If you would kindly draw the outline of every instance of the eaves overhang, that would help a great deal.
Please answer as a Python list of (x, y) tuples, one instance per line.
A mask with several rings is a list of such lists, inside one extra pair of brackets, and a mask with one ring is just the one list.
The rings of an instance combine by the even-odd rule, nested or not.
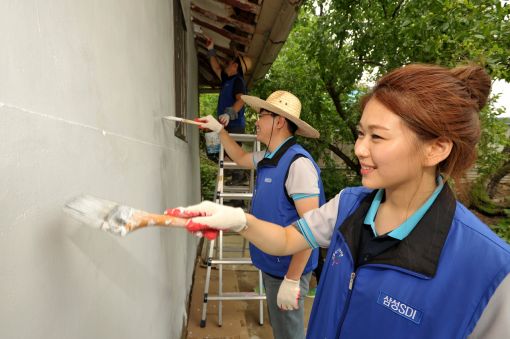
[(253, 66), (251, 72), (245, 75), (246, 84), (250, 87), (259, 80), (264, 78), (286, 40), (297, 16), (299, 7), (303, 1), (275, 0), (191, 0), (191, 20), (193, 24), (199, 71), (199, 86), (204, 91), (218, 89), (220, 85), (219, 80), (211, 69), (207, 55), (205, 35), (211, 37), (214, 41), (219, 61), (225, 63), (233, 57), (236, 50), (240, 54), (249, 56), (252, 60)]

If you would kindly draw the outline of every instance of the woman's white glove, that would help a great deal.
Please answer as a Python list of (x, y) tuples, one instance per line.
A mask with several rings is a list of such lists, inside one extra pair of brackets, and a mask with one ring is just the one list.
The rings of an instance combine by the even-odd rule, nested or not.
[(195, 120), (200, 123), (201, 123), (200, 128), (203, 129), (208, 129), (214, 132), (218, 133), (223, 129), (223, 125), (219, 122), (213, 117), (213, 116), (209, 115), (208, 116), (197, 119)]
[(295, 310), (299, 309), (298, 300), (300, 296), (300, 280), (296, 280), (288, 279), (286, 275), (280, 286), (277, 296), (277, 304), (280, 309), (285, 310)]
[(229, 230), (237, 232), (243, 231), (247, 228), (247, 224), (245, 212), (242, 208), (236, 208), (218, 204), (208, 201), (203, 201), (202, 203), (184, 208), (183, 210), (187, 212), (197, 212), (203, 216), (197, 217), (193, 217), (187, 225), (188, 231), (193, 232), (202, 231), (210, 229), (225, 230)]

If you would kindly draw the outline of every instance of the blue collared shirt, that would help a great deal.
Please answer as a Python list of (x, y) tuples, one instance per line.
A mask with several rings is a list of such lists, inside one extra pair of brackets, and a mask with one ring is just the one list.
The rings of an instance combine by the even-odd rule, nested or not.
[[(424, 204), (414, 213), (400, 225), (395, 229), (388, 233), (387, 235), (398, 240), (403, 240), (415, 227), (436, 199), (444, 185), (441, 175), (437, 177), (437, 183), (438, 185), (432, 194)], [(384, 189), (379, 189), (375, 196), (364, 220), (364, 224), (371, 226), (373, 233), (377, 238), (378, 235), (375, 226), (375, 218), (379, 207), (384, 196)]]

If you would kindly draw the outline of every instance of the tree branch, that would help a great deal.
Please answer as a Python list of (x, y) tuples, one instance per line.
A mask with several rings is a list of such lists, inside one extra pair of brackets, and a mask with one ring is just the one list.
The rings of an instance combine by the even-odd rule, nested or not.
[(406, 0), (401, 0), (396, 7), (391, 16), (392, 19), (394, 19), (397, 15), (405, 1)]
[(353, 160), (340, 149), (336, 146), (332, 144), (328, 143), (328, 149), (344, 161), (345, 164), (359, 176), (360, 171), (360, 167), (359, 163), (354, 162)]
[(385, 5), (383, 1), (379, 1), (380, 6), (381, 5), (384, 15), (385, 19), (387, 17), (387, 13)]
[(344, 109), (343, 111), (342, 105), (340, 99), (340, 93), (336, 90), (331, 82), (328, 82), (323, 79), (326, 89), (332, 100), (335, 107), (335, 109), (339, 116), (346, 124), (350, 131), (352, 135), (354, 141), (356, 134), (356, 127), (349, 124), (348, 123), (348, 119), (347, 114)]
[[(487, 193), (489, 197), (489, 198), (493, 199), (496, 193), (497, 189), (498, 186), (500, 182), (506, 175), (510, 174), (510, 160), (508, 160), (492, 174), (489, 181), (487, 185)], [(506, 154), (510, 154), (510, 146), (506, 146), (503, 150), (502, 153)]]

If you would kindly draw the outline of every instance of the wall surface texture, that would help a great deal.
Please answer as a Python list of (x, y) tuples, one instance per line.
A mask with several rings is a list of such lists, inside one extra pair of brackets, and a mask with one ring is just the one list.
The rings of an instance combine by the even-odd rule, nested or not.
[[(173, 6), (170, 0), (95, 0), (85, 1), (45, 0), (1, 0), (0, 5), (0, 295), (0, 338), (179, 338), (186, 318), (186, 310), (198, 240), (181, 230), (152, 228), (141, 230), (121, 238), (85, 226), (63, 214), (62, 209), (65, 202), (78, 194), (85, 193), (153, 212), (162, 212), (164, 208), (196, 203), (200, 198), (198, 129), (188, 126), (188, 143), (174, 136), (174, 122), (162, 121), (161, 116), (175, 115), (174, 83)], [(189, 58), (187, 69), (189, 118), (199, 109), (195, 58)], [(188, 56), (195, 55), (192, 39), (193, 31), (188, 24)], [(181, 1), (189, 19), (189, 1)]]

